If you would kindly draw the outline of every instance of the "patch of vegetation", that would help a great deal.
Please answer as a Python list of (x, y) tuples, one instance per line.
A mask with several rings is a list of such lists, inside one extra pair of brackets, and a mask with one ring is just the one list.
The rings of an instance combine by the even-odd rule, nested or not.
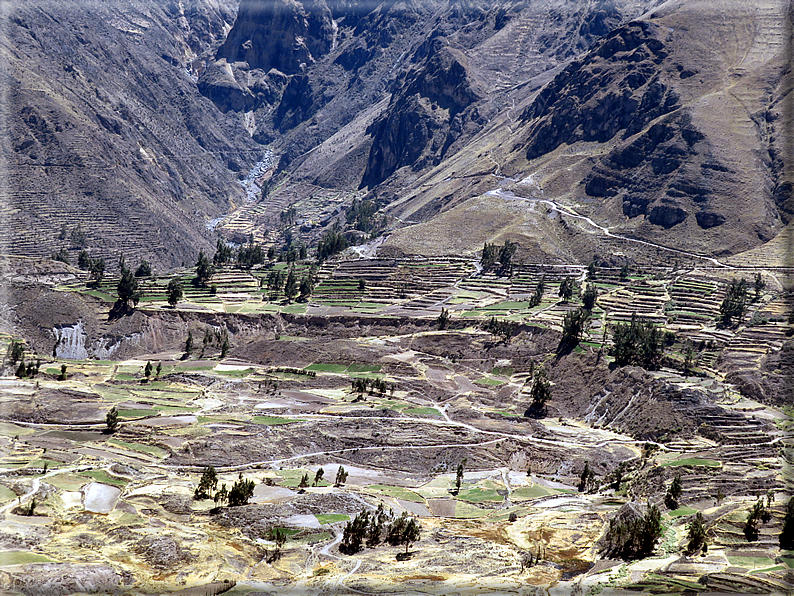
[(714, 468), (718, 468), (722, 466), (721, 462), (713, 460), (696, 458), (686, 458), (677, 460), (660, 464), (663, 467), (690, 466), (702, 466)]
[(257, 424), (270, 425), (276, 425), (289, 424), (303, 422), (306, 420), (298, 419), (294, 419), (286, 418), (275, 416), (253, 416), (252, 421)]
[(424, 503), (425, 501), (423, 497), (411, 490), (401, 487), (383, 485), (373, 484), (365, 487), (366, 489), (374, 491), (379, 494), (383, 494), (395, 498), (418, 503)]
[(110, 475), (104, 470), (92, 470), (78, 473), (81, 475), (99, 483), (106, 484), (122, 488), (127, 485), (127, 481)]
[(315, 514), (315, 518), (317, 519), (319, 523), (323, 525), (330, 524), (342, 521), (347, 521), (350, 519), (349, 515), (343, 514)]

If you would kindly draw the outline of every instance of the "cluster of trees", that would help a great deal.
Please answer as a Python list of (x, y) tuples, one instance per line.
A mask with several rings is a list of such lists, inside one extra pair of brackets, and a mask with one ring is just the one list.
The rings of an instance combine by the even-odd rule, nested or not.
[(375, 216), (378, 210), (377, 204), (370, 200), (366, 200), (360, 201), (355, 198), (345, 213), (345, 218), (348, 224), (356, 230), (368, 233), (374, 236), (386, 227), (386, 216), (378, 220)]
[(35, 364), (31, 361), (26, 365), (23, 358), (19, 361), (19, 365), (15, 371), (15, 376), (19, 378), (33, 378), (39, 373), (40, 363), (41, 363), (39, 359), (36, 360)]
[[(727, 326), (731, 325), (734, 321), (739, 322), (743, 317), (747, 304), (748, 299), (747, 292), (747, 282), (745, 279), (737, 280), (733, 279), (729, 285), (720, 307), (720, 319), (723, 324)], [(763, 283), (759, 275), (757, 281)], [(756, 291), (760, 293), (760, 289)]]
[(629, 323), (618, 323), (613, 329), (613, 344), (609, 354), (614, 357), (617, 365), (622, 366), (630, 364), (635, 364), (650, 370), (658, 369), (661, 361), (664, 345), (663, 334), (659, 328), (650, 321), (640, 319), (634, 313)]
[(577, 485), (578, 492), (589, 492), (594, 489), (597, 485), (595, 474), (589, 466), (589, 462), (586, 461), (582, 472), (580, 475), (580, 480), (578, 486)]
[(619, 515), (612, 519), (605, 537), (604, 550), (609, 556), (614, 556), (628, 560), (643, 558), (651, 554), (654, 550), (658, 541), (662, 537), (664, 530), (661, 521), (661, 513), (655, 505), (649, 505), (647, 511), (642, 517), (638, 516), (629, 520), (621, 520)]
[[(372, 378), (352, 378), (351, 383), (352, 392), (355, 393), (363, 394), (367, 392), (371, 395), (378, 395), (383, 396), (386, 394), (388, 386), (384, 379)], [(392, 395), (393, 394), (395, 387), (392, 383), (391, 388)]]
[(561, 355), (570, 352), (580, 341), (592, 314), (585, 308), (579, 308), (567, 312), (563, 318), (562, 335), (557, 351)]
[(285, 297), (290, 301), (296, 298), (300, 301), (306, 301), (314, 289), (316, 271), (313, 267), (304, 275), (299, 280), (294, 267), (290, 267), (287, 272), (274, 270), (269, 273), (266, 282), (268, 300), (277, 300), (279, 293), (283, 291)]
[(442, 310), (439, 316), (436, 320), (436, 323), (438, 330), (444, 330), (449, 326), (450, 317), (448, 309), (442, 307)]
[(345, 525), (339, 551), (348, 554), (353, 554), (361, 550), (364, 543), (368, 548), (373, 548), (384, 542), (394, 546), (405, 545), (407, 554), (411, 544), (420, 539), (421, 525), (415, 517), (409, 516), (407, 512), (403, 512), (399, 517), (395, 517), (393, 511), (384, 507), (382, 502), (374, 513), (364, 509)]
[(123, 306), (127, 306), (131, 300), (135, 307), (141, 299), (142, 292), (139, 287), (138, 279), (126, 265), (123, 253), (119, 260), (119, 264), (121, 272), (119, 281), (117, 285), (117, 293), (119, 300)]
[(481, 260), (481, 267), (486, 271), (493, 269), (497, 275), (509, 275), (512, 271), (512, 259), (517, 249), (517, 244), (505, 239), (504, 245), (500, 247), (495, 244), (485, 243), (482, 251)]
[(695, 518), (691, 520), (687, 526), (687, 533), (688, 541), (686, 549), (687, 554), (693, 554), (699, 551), (705, 554), (708, 548), (705, 521), (701, 512), (697, 511)]
[(483, 328), (494, 335), (501, 337), (503, 341), (508, 342), (514, 333), (517, 326), (514, 322), (503, 320), (504, 321), (497, 320), (495, 316), (493, 316), (483, 324)]
[(578, 286), (575, 281), (573, 277), (566, 277), (561, 281), (558, 292), (558, 296), (562, 299), (563, 302), (568, 302), (573, 297), (574, 292), (578, 290)]
[(317, 251), (317, 257), (319, 261), (325, 260), (333, 255), (343, 251), (349, 247), (349, 242), (342, 232), (335, 228), (326, 232), (321, 238), (318, 244)]
[(253, 480), (244, 479), (242, 473), (239, 474), (238, 479), (233, 484), (231, 489), (227, 489), (226, 484), (222, 484), (220, 489), (218, 489), (218, 479), (217, 474), (213, 466), (208, 466), (203, 472), (199, 483), (194, 492), (194, 499), (199, 500), (212, 498), (218, 507), (225, 503), (230, 507), (246, 505), (251, 497), (253, 496), (255, 485)]
[[(206, 350), (214, 344), (217, 344), (220, 348), (221, 354), (221, 358), (225, 357), (230, 347), (228, 330), (224, 328), (217, 328), (207, 327), (202, 342), (202, 347), (199, 358), (203, 358)], [(194, 337), (190, 329), (186, 340), (184, 354), (182, 360), (187, 360), (194, 349)]]
[(770, 508), (772, 500), (772, 494), (768, 494), (766, 501), (762, 498), (757, 501), (749, 513), (744, 527), (743, 532), (747, 540), (751, 542), (757, 541), (759, 536), (759, 531), (758, 527), (759, 523), (768, 523), (772, 517)]

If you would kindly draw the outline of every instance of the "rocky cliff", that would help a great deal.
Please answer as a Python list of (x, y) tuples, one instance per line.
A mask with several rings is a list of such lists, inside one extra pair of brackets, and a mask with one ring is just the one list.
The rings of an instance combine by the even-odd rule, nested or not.
[[(235, 173), (248, 168), (261, 152), (237, 119), (226, 117), (198, 92), (190, 70), (199, 53), (223, 39), (234, 13), (230, 3), (219, 0), (194, 0), (178, 3), (153, 3), (140, 0), (128, 0), (122, 3), (47, 1), (8, 4), (2, 35), (2, 83), (6, 132), (3, 136), (4, 208), (0, 228), (6, 252), (45, 256), (62, 248), (69, 249), (73, 264), (81, 247), (113, 264), (122, 250), (130, 263), (144, 257), (161, 267), (194, 260), (199, 248), (209, 249), (214, 243), (206, 228), (206, 221), (226, 212), (243, 197)], [(86, 238), (72, 243), (71, 233), (79, 225)]]

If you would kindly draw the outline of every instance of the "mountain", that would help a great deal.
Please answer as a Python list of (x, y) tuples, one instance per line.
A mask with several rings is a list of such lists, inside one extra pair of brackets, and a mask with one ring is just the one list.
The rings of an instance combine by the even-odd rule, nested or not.
[[(705, 255), (728, 255), (754, 249), (778, 235), (794, 211), (787, 131), (791, 126), (789, 54), (791, 14), (780, 1), (706, 3), (700, 0), (400, 0), (201, 0), (163, 4), (140, 0), (108, 3), (31, 2), (11, 7), (3, 38), (5, 108), (11, 133), (3, 138), (7, 200), (0, 225), (10, 253), (46, 255), (64, 247), (77, 254), (70, 232), (80, 223), (92, 255), (146, 257), (164, 267), (194, 260), (198, 249), (211, 250), (215, 220), (221, 235), (237, 241), (252, 234), (257, 241), (281, 245), (289, 236), (311, 245), (332, 225), (360, 238), (374, 230), (391, 232), (382, 251), (472, 254), (486, 241), (516, 240), (525, 256), (584, 262), (615, 247), (580, 225), (539, 215), (536, 198), (572, 210), (615, 233)], [(374, 213), (367, 225), (347, 221), (353, 202), (364, 200)], [(238, 181), (259, 161), (262, 188), (246, 194)], [(504, 201), (524, 200), (527, 207), (516, 216)]]
[[(1, 40), (4, 129), (2, 153), (4, 197), (0, 231), (6, 252), (42, 256), (68, 247), (73, 264), (80, 246), (114, 264), (120, 251), (132, 262), (145, 257), (156, 265), (170, 267), (194, 259), (199, 249), (209, 250), (216, 243), (205, 224), (243, 201), (244, 193), (237, 181), (237, 172), (247, 170), (262, 154), (238, 119), (226, 116), (198, 92), (189, 67), (204, 52), (221, 44), (235, 16), (233, 3), (222, 0), (193, 0), (167, 3), (136, 0), (74, 2), (36, 0), (6, 5)], [(71, 243), (71, 233), (78, 225), (86, 240)], [(64, 225), (67, 238), (59, 238)]]

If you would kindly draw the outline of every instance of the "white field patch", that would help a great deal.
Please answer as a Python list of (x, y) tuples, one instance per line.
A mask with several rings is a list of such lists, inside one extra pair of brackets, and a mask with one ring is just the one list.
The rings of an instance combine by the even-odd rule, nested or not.
[(106, 514), (110, 513), (113, 509), (121, 493), (121, 489), (108, 485), (94, 482), (88, 485), (84, 491), (84, 504), (85, 510), (93, 513)]
[(82, 500), (83, 496), (81, 492), (77, 491), (67, 491), (61, 494), (61, 498), (63, 505), (65, 509), (69, 509), (78, 508), (82, 506)]

